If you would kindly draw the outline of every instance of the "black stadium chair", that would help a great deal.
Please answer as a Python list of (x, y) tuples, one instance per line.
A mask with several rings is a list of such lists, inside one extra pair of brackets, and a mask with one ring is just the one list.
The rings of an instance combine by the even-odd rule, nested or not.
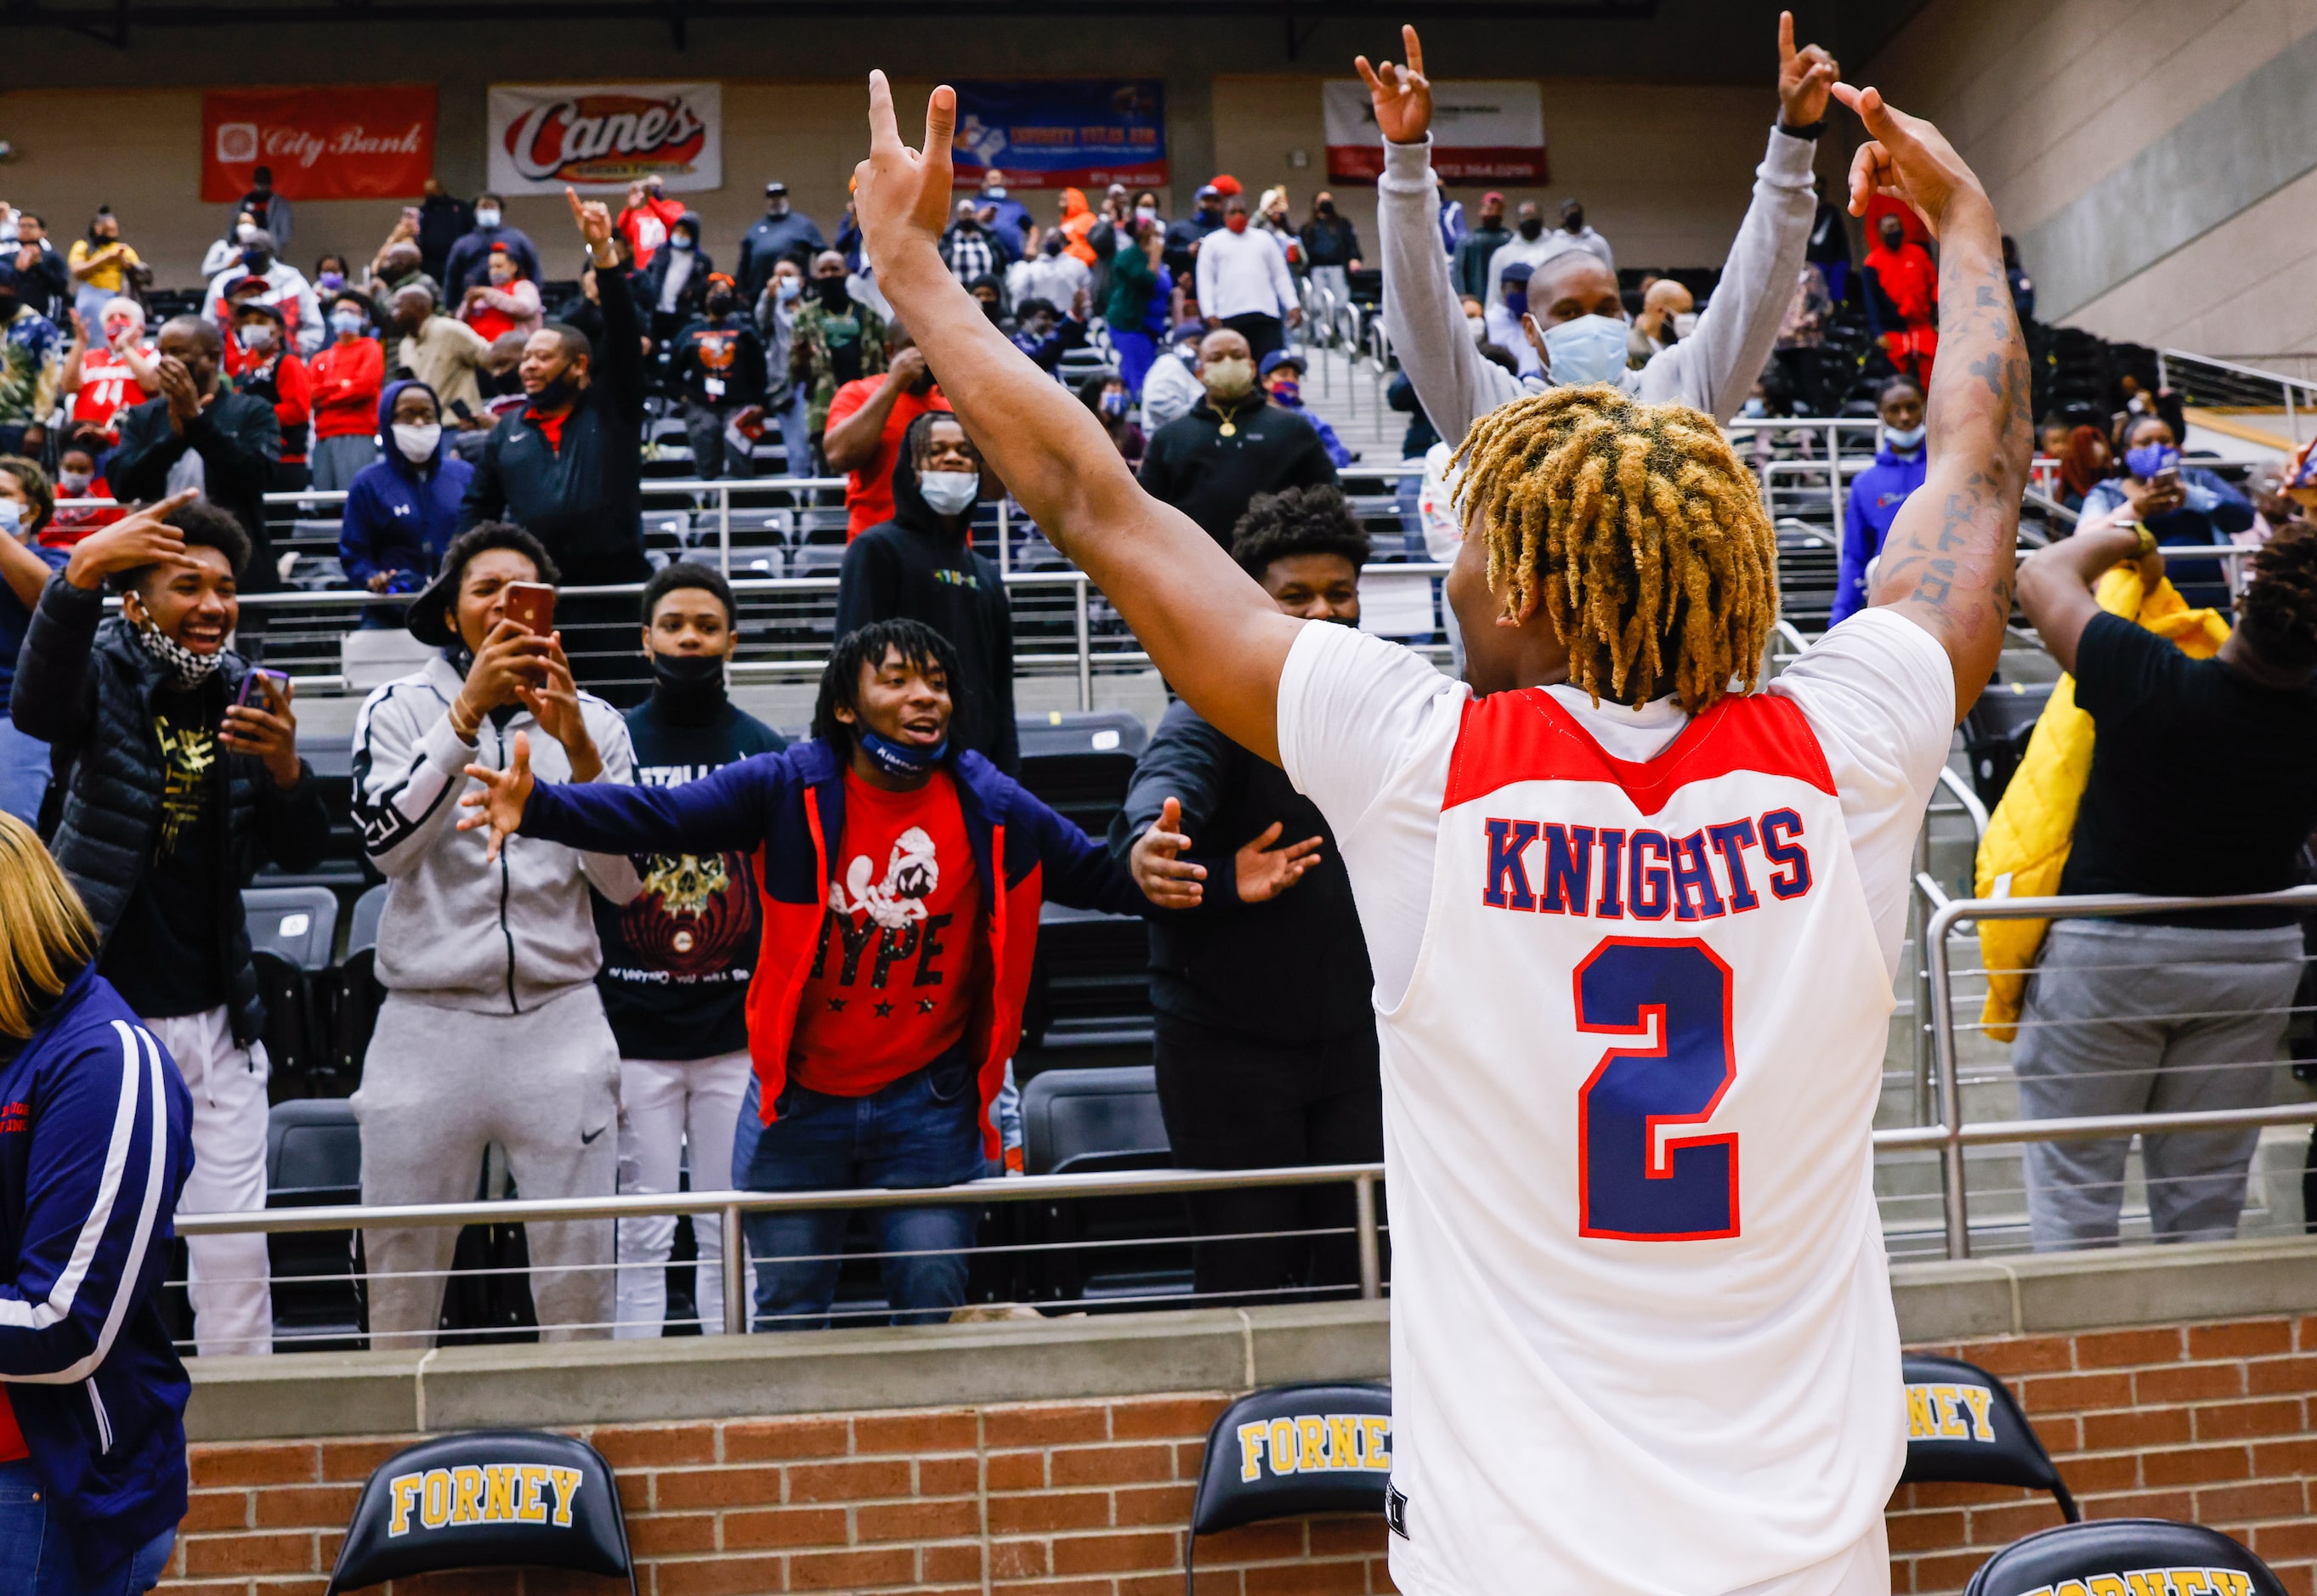
[[(1031, 1243), (1051, 1244), (1028, 1253), (1029, 1292), (1033, 1300), (1062, 1303), (1180, 1296), (1191, 1289), (1188, 1209), (1181, 1196), (1154, 1195), (1058, 1199), (1034, 1204), (1025, 1217)], [(1031, 1079), (1021, 1090), (1026, 1174), (1162, 1169), (1173, 1164), (1150, 1065), (1047, 1070)]]
[[(365, 1346), (366, 1315), (359, 1282), (362, 1271), (358, 1234), (352, 1231), (277, 1232), (268, 1236), (275, 1335), (282, 1351), (357, 1351)], [(361, 1134), (350, 1105), (341, 1099), (309, 1099), (279, 1102), (269, 1111), (267, 1208), (310, 1208), (358, 1204), (361, 1199)]]
[(328, 975), (338, 913), (337, 898), (327, 887), (309, 886), (248, 887), (242, 896), (255, 971), (265, 1012), (264, 1039), (273, 1074), (268, 1094), (273, 1101), (311, 1094), (318, 1071), (326, 1067), (329, 1052), (329, 1013), (334, 1006), (335, 983)]
[[(2259, 1557), (2227, 1536), (2205, 1527), (2157, 1520), (2129, 1519), (2072, 1523), (2030, 1535), (1999, 1552), (1979, 1568), (1965, 1589), (1965, 1596), (2036, 1596), (2040, 1592), (2082, 1592), (2090, 1596), (2129, 1596), (2196, 1589), (2218, 1596), (2286, 1596), (2286, 1586)], [(2183, 1574), (2200, 1575), (2202, 1583), (2183, 1583)]]
[(1967, 714), (1962, 727), (1974, 790), (1990, 811), (2001, 797), (2024, 756), (2035, 727), (2051, 696), (2052, 683), (1990, 683)]
[(1185, 1592), (1193, 1592), (1196, 1538), (1255, 1522), (1328, 1512), (1394, 1512), (1390, 1492), (1391, 1390), (1382, 1384), (1311, 1384), (1279, 1386), (1253, 1393), (1227, 1407), (1212, 1426), (1194, 1496), (1185, 1550)]
[(324, 1596), (407, 1576), (452, 1570), (549, 1567), (626, 1579), (634, 1592), (635, 1575), (613, 1469), (598, 1452), (578, 1440), (534, 1431), (473, 1431), (425, 1441), (396, 1454), (372, 1472), (360, 1496)]
[(1901, 1483), (1952, 1482), (2010, 1485), (2051, 1493), (2070, 1525), (2080, 1521), (2081, 1514), (2054, 1465), (2008, 1389), (1992, 1375), (1960, 1360), (1908, 1353), (1902, 1361), (1910, 1434)]
[(1149, 738), (1141, 721), (1129, 711), (1109, 710), (1017, 715), (1017, 736), (1021, 755), (1020, 782), (1027, 790), (1098, 839), (1103, 836), (1124, 798), (1136, 762)]
[(359, 1086), (363, 1058), (386, 994), (375, 973), (375, 950), (388, 888), (382, 884), (366, 890), (356, 901), (351, 915), (345, 957), (335, 972), (336, 985), (332, 1043), (327, 1078), (317, 1082), (316, 1096), (348, 1096)]

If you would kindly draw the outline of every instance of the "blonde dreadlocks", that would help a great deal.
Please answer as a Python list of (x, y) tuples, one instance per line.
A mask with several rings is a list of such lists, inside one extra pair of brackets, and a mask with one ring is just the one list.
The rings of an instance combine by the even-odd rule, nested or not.
[(1724, 695), (1733, 677), (1753, 689), (1777, 610), (1775, 535), (1755, 485), (1707, 415), (1683, 406), (1638, 404), (1607, 385), (1560, 388), (1506, 405), (1474, 421), (1454, 461), (1463, 472), (1459, 510), (1478, 511), (1488, 549), (1490, 585), (1516, 616), (1534, 599), (1570, 652), (1570, 680), (1591, 694), (1639, 705), (1668, 676), (1682, 708), (1695, 714)]

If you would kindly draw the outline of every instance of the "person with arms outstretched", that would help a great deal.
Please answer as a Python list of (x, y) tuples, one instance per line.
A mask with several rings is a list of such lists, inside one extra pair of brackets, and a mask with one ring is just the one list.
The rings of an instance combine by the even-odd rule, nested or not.
[(1433, 98), (1416, 29), (1402, 28), (1406, 64), (1355, 62), (1369, 89), (1386, 148), (1378, 190), (1385, 328), (1426, 411), (1443, 438), (1454, 446), (1476, 417), (1542, 388), (1610, 381), (1644, 403), (1688, 405), (1725, 422), (1740, 409), (1770, 356), (1803, 262), (1815, 207), (1811, 169), (1838, 67), (1817, 45), (1795, 49), (1792, 13), (1781, 13), (1778, 120), (1757, 176), (1753, 196), (1709, 307), (1690, 335), (1661, 351), (1638, 373), (1626, 372), (1627, 325), (1615, 272), (1588, 249), (1570, 248), (1534, 265), (1523, 328), (1544, 366), (1543, 379), (1520, 379), (1483, 359), (1471, 338), (1437, 239), (1438, 186), (1428, 165)]
[(1842, 1596), (1888, 1591), (1883, 1509), (1904, 1456), (1898, 1343), (1873, 1191), (1871, 1137), (1914, 837), (1959, 717), (1986, 683), (2006, 633), (2018, 506), (2029, 457), (2028, 360), (2004, 284), (1995, 217), (1982, 188), (1933, 126), (1888, 109), (1875, 90), (1836, 90), (1867, 122), (1850, 195), (1901, 194), (1940, 232), (1946, 283), (1926, 486), (1893, 523), (1869, 609), (1753, 692), (1776, 607), (1773, 532), (1752, 479), (1702, 413), (1640, 404), (1603, 385), (1543, 394), (1498, 410), (1465, 442), (1462, 498), (1470, 528), (1445, 586), (1467, 640), (1469, 687), (1382, 638), (1288, 616), (1188, 518), (1143, 495), (1084, 409), (1020, 356), (948, 276), (935, 248), (948, 207), (953, 92), (934, 92), (922, 156), (901, 142), (883, 75), (871, 76), (872, 155), (857, 171), (856, 210), (878, 277), (987, 458), (1038, 525), (1105, 593), (1180, 696), (1221, 733), (1283, 767), (1326, 819), (1344, 856), (1374, 967), (1393, 1240), (1393, 1581), (1418, 1594), (1546, 1589)]

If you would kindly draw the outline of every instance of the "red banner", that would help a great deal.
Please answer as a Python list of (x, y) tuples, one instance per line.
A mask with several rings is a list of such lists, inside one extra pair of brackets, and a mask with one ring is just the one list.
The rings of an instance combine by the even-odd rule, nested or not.
[(433, 171), (437, 90), (430, 85), (215, 90), (203, 93), (201, 201), (229, 203), (251, 189), (255, 167), (270, 167), (275, 191), (291, 201), (372, 198), (416, 198)]

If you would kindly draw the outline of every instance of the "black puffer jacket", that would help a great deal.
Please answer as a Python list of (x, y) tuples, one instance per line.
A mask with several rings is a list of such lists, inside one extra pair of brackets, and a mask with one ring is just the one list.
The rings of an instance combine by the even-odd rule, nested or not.
[[(42, 593), (21, 653), (9, 706), (18, 728), (51, 745), (64, 806), (49, 848), (81, 896), (103, 941), (110, 941), (152, 858), (163, 799), (165, 769), (153, 723), (153, 700), (167, 681), (166, 668), (135, 640), (125, 620), (103, 620), (103, 593), (76, 588), (58, 575)], [(262, 1034), (264, 1013), (239, 891), (266, 858), (291, 871), (311, 869), (327, 848), (328, 817), (317, 781), (302, 761), (299, 783), (286, 791), (277, 787), (253, 755), (226, 754), (225, 869), (219, 874), (216, 924), (235, 1039), (245, 1047)], [(230, 653), (219, 672), (228, 701), (250, 667)]]

